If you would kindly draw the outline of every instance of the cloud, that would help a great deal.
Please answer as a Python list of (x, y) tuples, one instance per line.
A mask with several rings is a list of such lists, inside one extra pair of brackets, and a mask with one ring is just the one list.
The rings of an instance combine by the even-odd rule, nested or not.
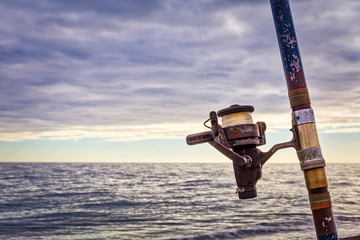
[[(268, 1), (218, 1), (212, 0), (152, 1), (30, 1), (0, 1), (0, 128), (0, 137), (9, 141), (42, 138), (69, 138), (96, 137), (111, 140), (133, 140), (132, 130), (145, 129), (137, 138), (168, 138), (179, 137), (196, 130), (207, 117), (210, 110), (218, 110), (235, 103), (255, 105), (257, 115), (275, 129), (286, 128), (290, 125), (290, 109), (270, 7)], [(292, 1), (291, 4), (306, 75), (314, 109), (321, 129), (344, 132), (356, 130), (360, 125), (359, 104), (359, 52), (360, 30), (352, 23), (359, 22), (360, 1)], [(199, 15), (201, 43), (198, 28), (197, 11)]]
[(25, 131), (18, 131), (16, 135), (12, 132), (4, 133), (0, 136), (0, 141), (5, 141), (12, 142), (24, 140), (34, 140), (38, 139), (43, 140), (78, 140), (84, 138), (91, 138), (102, 139), (106, 141), (131, 141), (149, 139), (175, 139), (184, 138), (184, 131), (193, 132), (199, 130), (193, 127), (197, 125), (193, 123), (177, 124), (169, 123), (171, 124), (162, 124), (134, 125), (90, 126), (76, 126), (60, 128), (60, 127), (50, 129), (52, 130), (35, 131), (31, 130)]

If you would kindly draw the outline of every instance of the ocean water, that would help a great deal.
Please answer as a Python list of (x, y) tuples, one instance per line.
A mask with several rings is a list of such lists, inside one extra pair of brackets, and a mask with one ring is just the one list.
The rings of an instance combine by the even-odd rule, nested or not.
[[(263, 167), (263, 176), (257, 184), (258, 197), (254, 199), (240, 200), (235, 193), (236, 186), (231, 163), (212, 164), (198, 163), (190, 164), (178, 163), (50, 163), (0, 163), (0, 239), (188, 239), (316, 239), (309, 203), (302, 173), (298, 164), (268, 164)], [(360, 164), (329, 164), (326, 168), (339, 237), (360, 235)]]

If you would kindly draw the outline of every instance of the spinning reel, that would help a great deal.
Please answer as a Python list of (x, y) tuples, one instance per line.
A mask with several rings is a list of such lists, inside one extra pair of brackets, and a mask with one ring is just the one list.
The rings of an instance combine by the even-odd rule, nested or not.
[[(257, 147), (265, 144), (266, 140), (265, 136), (266, 124), (262, 122), (253, 123), (251, 114), (254, 110), (253, 106), (232, 105), (228, 108), (223, 109), (216, 112), (210, 112), (210, 118), (204, 122), (205, 126), (212, 130), (204, 132), (188, 135), (186, 139), (188, 145), (195, 145), (207, 142), (219, 151), (233, 161), (233, 165), (237, 186), (237, 192), (240, 199), (254, 198), (257, 196), (256, 183), (261, 177), (261, 169), (265, 162), (278, 150), (283, 148), (292, 147), (296, 148), (296, 142), (294, 137), (290, 142), (276, 144), (267, 152), (262, 152)], [(222, 126), (218, 122), (218, 117), (222, 117)], [(210, 121), (211, 126), (206, 125)]]

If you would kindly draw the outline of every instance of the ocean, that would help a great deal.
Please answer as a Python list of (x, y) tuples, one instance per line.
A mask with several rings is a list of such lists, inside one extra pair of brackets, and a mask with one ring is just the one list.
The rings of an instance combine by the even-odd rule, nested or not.
[[(316, 239), (303, 175), (298, 164), (275, 164), (269, 163), (263, 167), (263, 176), (257, 184), (258, 197), (254, 199), (239, 200), (235, 192), (236, 186), (231, 162), (227, 163), (148, 163), (0, 163), (0, 239), (156, 239), (312, 239)], [(326, 169), (339, 237), (360, 235), (360, 164), (328, 164)]]

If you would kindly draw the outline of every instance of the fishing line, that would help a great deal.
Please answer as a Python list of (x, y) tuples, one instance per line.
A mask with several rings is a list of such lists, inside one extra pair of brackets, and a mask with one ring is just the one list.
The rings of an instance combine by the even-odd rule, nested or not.
[(201, 54), (201, 61), (203, 76), (204, 81), (206, 90), (205, 89), (206, 97), (206, 102), (208, 110), (209, 112), (210, 110), (209, 97), (208, 91), (209, 93), (208, 86), (207, 73), (206, 62), (206, 58), (204, 52), (204, 48), (202, 38), (201, 26), (200, 22), (199, 5), (199, 0), (194, 0), (195, 4), (196, 13), (197, 17), (197, 21), (199, 37)]
[(241, 112), (237, 113), (229, 114), (223, 116), (222, 119), (222, 125), (223, 127), (227, 127), (236, 125), (253, 124), (253, 120), (251, 115), (250, 112)]

